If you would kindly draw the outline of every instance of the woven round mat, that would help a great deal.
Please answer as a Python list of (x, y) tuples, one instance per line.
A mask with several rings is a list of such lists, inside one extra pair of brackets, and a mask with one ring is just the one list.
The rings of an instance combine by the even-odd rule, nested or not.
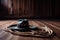
[(46, 26), (44, 27), (40, 27), (39, 30), (36, 30), (24, 31), (23, 32), (15, 30), (14, 31), (9, 28), (5, 28), (4, 31), (8, 32), (14, 35), (23, 36), (30, 36), (43, 37), (48, 37), (52, 35), (53, 33), (53, 31), (49, 28)]

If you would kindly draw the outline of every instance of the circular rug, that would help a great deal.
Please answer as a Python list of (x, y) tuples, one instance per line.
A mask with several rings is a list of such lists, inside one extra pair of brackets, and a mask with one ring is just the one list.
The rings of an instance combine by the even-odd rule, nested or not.
[(53, 33), (53, 31), (48, 27), (47, 26), (43, 27), (39, 27), (39, 28), (35, 26), (29, 25), (29, 28), (18, 28), (17, 25), (12, 25), (4, 29), (4, 31), (8, 32), (14, 35), (25, 36), (30, 36), (43, 37), (48, 37), (52, 35)]

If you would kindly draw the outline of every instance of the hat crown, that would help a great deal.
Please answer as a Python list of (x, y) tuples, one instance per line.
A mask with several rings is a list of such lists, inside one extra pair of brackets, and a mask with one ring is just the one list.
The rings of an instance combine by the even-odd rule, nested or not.
[(17, 28), (29, 28), (29, 26), (28, 19), (19, 19), (18, 22), (17, 26), (19, 27)]

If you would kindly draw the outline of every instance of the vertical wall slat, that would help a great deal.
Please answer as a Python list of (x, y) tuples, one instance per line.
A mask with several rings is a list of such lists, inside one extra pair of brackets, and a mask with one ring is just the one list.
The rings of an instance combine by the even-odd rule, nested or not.
[(19, 16), (19, 0), (18, 1), (18, 18)]
[(33, 0), (14, 0), (12, 1), (13, 7), (12, 5), (13, 9), (13, 16), (20, 17), (32, 17), (33, 15), (33, 9), (34, 11), (33, 6)]
[(33, 9), (33, 5), (34, 7), (33, 2), (34, 4), (33, 0), (32, 1), (32, 16), (34, 16), (34, 15), (33, 11), (34, 13)]

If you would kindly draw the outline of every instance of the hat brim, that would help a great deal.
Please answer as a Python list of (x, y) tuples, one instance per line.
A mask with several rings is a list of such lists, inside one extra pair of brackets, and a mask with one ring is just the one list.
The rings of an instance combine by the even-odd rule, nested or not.
[(17, 24), (13, 25), (12, 25), (8, 27), (9, 29), (13, 30), (24, 31), (34, 30), (38, 28), (35, 26), (29, 25), (29, 28), (19, 28), (17, 25)]

